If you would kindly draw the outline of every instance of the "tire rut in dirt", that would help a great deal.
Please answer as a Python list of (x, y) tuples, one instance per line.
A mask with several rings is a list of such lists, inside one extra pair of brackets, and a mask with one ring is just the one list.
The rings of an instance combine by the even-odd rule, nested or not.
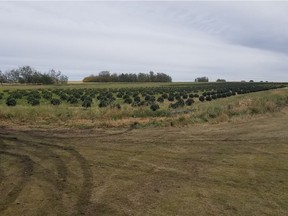
[[(4, 171), (0, 166), (0, 186), (1, 184), (4, 179), (5, 175), (4, 176)], [(0, 148), (3, 144), (4, 146), (3, 140), (0, 140)], [(1, 156), (0, 158), (0, 165), (1, 163)]]
[(88, 162), (78, 151), (71, 147), (60, 146), (58, 145), (40, 142), (38, 144), (40, 145), (52, 147), (62, 150), (64, 150), (68, 152), (74, 156), (79, 163), (82, 171), (83, 179), (81, 189), (76, 206), (76, 211), (74, 215), (84, 215), (86, 212), (87, 208), (89, 205), (90, 200), (92, 193), (93, 176), (89, 165)]
[[(58, 192), (56, 199), (58, 208), (62, 208), (64, 207), (62, 202), (63, 194), (65, 190), (68, 174), (68, 169), (65, 164), (65, 162), (61, 158), (55, 151), (63, 151), (68, 153), (75, 158), (78, 163), (81, 170), (82, 179), (81, 180), (81, 185), (79, 191), (75, 197), (76, 202), (74, 211), (71, 215), (85, 215), (90, 203), (92, 183), (93, 183), (93, 176), (87, 161), (78, 151), (71, 147), (62, 146), (49, 143), (34, 141), (23, 140), (16, 137), (11, 136), (8, 134), (0, 135), (1, 140), (5, 139), (13, 142), (12, 146), (6, 143), (0, 142), (1, 149), (12, 151), (16, 151), (16, 153), (7, 153), (5, 150), (5, 154), (20, 155), (19, 152), (21, 153), (21, 157), (27, 160), (29, 159), (31, 164), (35, 163), (35, 167), (41, 168), (45, 175), (38, 175), (37, 178), (38, 180), (48, 182), (56, 188)], [(51, 174), (51, 170), (46, 169), (39, 163), (35, 162), (36, 157), (41, 159), (49, 157), (50, 161), (52, 161), (56, 166), (57, 171), (57, 175)], [(17, 199), (21, 191), (18, 188), (19, 194), (15, 195), (13, 200), (10, 198), (11, 202), (4, 204), (8, 205)], [(23, 182), (19, 187), (23, 185)]]
[[(1, 184), (4, 179), (4, 172), (2, 168), (0, 166), (0, 186)], [(0, 162), (1, 164), (1, 160)]]
[[(70, 139), (85, 138), (89, 137), (90, 138), (100, 138), (104, 137), (105, 138), (108, 136), (115, 136), (124, 135), (136, 129), (137, 129), (137, 127), (133, 125), (128, 128), (117, 132), (112, 133), (108, 133), (104, 131), (100, 132), (95, 132), (98, 134), (92, 134), (94, 133), (93, 131), (88, 133), (85, 133), (83, 136), (83, 133), (80, 133), (80, 135), (72, 135), (70, 132), (67, 136), (67, 133), (61, 133), (58, 131), (55, 133), (53, 133), (53, 136), (58, 139), (61, 140), (69, 138)], [(30, 135), (36, 138), (46, 138), (50, 135), (48, 133), (44, 133), (44, 132), (40, 130), (41, 131), (29, 131)], [(2, 135), (8, 135), (11, 133), (13, 133), (13, 130), (9, 132), (5, 132), (1, 133), (0, 131), (0, 138), (1, 136)], [(17, 131), (19, 134), (24, 135), (25, 135), (25, 131)], [(12, 137), (11, 137), (12, 139), (14, 138)]]
[[(44, 187), (40, 187), (47, 195), (51, 194), (50, 202), (53, 202), (54, 210), (63, 210), (64, 206), (62, 200), (63, 195), (65, 187), (65, 183), (67, 179), (67, 168), (63, 160), (59, 157), (60, 156), (49, 149), (37, 144), (31, 143), (24, 141), (17, 140), (17, 141), (10, 145), (6, 145), (5, 149), (16, 153), (20, 152), (21, 154), (26, 155), (30, 157), (34, 164), (35, 170), (40, 170), (40, 174), (38, 172), (33, 175), (33, 177), (40, 181), (42, 181), (49, 185), (53, 187), (53, 195), (50, 188), (50, 192)], [(39, 161), (48, 159), (54, 163), (56, 168), (56, 174), (54, 174), (53, 170), (50, 170), (44, 167)], [(45, 206), (41, 207), (45, 209)]]
[(34, 165), (33, 167), (33, 162), (28, 156), (14, 153), (3, 151), (1, 149), (0, 154), (0, 155), (4, 155), (12, 157), (17, 158), (22, 165), (23, 163), (23, 167), (21, 171), (21, 178), (18, 184), (16, 184), (13, 188), (7, 195), (7, 196), (1, 198), (0, 201), (0, 212), (4, 211), (5, 209), (9, 207), (9, 205), (15, 201), (29, 180), (31, 176), (33, 173)]
[[(63, 190), (65, 186), (64, 183), (66, 182), (68, 173), (68, 169), (64, 162), (58, 154), (52, 151), (48, 148), (46, 148), (42, 145), (40, 145), (33, 143), (25, 141), (21, 141), (21, 144), (26, 146), (33, 147), (34, 147), (34, 149), (42, 150), (37, 152), (39, 154), (35, 155), (33, 155), (39, 158), (48, 158), (48, 157), (53, 160), (54, 164), (56, 165), (57, 173), (56, 185), (57, 189), (61, 191)], [(51, 181), (51, 179), (48, 180)]]

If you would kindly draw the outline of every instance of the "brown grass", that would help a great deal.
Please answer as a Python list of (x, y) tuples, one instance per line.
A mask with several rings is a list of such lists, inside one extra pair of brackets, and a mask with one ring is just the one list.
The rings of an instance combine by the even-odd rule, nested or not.
[[(288, 123), (288, 111), (286, 107), (281, 111), (255, 118), (252, 115), (244, 121), (230, 122), (225, 121), (220, 124), (200, 124), (183, 127), (111, 129), (46, 129), (0, 128), (0, 215), (6, 216), (25, 215), (164, 215), (288, 215), (288, 181), (288, 169), (287, 164), (288, 156)], [(185, 122), (189, 115), (178, 121)]]

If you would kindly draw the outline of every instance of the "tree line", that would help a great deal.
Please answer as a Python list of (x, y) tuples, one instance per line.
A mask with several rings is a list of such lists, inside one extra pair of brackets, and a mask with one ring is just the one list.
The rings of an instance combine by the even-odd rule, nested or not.
[(25, 84), (27, 83), (31, 84), (35, 83), (40, 84), (63, 84), (68, 82), (68, 77), (65, 75), (60, 72), (62, 71), (57, 71), (53, 69), (45, 73), (43, 73), (29, 66), (24, 66), (4, 72), (3, 73), (0, 69), (0, 83), (18, 83)]
[(103, 71), (96, 75), (91, 75), (83, 79), (83, 82), (172, 82), (172, 78), (168, 75), (164, 73), (154, 73), (152, 70), (148, 73), (137, 73), (139, 74), (131, 73), (123, 73), (119, 74), (113, 73), (112, 74), (108, 71)]
[[(209, 78), (205, 76), (203, 77), (199, 77), (195, 78), (195, 80), (193, 81), (198, 82), (209, 82)], [(221, 82), (226, 82), (226, 80), (224, 79), (219, 78), (215, 81), (219, 83), (219, 82), (223, 83)]]
[(209, 82), (209, 78), (207, 77), (197, 77), (195, 80), (195, 82)]

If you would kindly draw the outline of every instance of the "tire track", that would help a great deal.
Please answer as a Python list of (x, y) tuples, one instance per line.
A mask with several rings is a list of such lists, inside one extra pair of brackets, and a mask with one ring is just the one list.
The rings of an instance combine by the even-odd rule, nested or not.
[[(3, 182), (5, 175), (4, 176), (4, 171), (1, 166), (0, 166), (0, 187), (2, 182)], [(2, 139), (1, 141), (0, 139), (0, 147), (4, 144)], [(0, 165), (1, 165), (1, 156), (0, 158)]]
[[(4, 180), (4, 175), (5, 177), (3, 169), (0, 167), (0, 186), (3, 180)], [(0, 163), (1, 165), (1, 160)]]
[(77, 151), (74, 149), (70, 152), (76, 157), (80, 164), (83, 172), (83, 179), (82, 188), (80, 193), (78, 197), (77, 210), (76, 214), (75, 215), (85, 214), (86, 210), (87, 212), (87, 207), (88, 207), (90, 203), (90, 199), (92, 194), (93, 176), (88, 163), (86, 159)]
[[(71, 156), (75, 158), (78, 163), (81, 170), (82, 180), (79, 193), (75, 196), (77, 201), (74, 213), (71, 215), (81, 215), (86, 214), (88, 208), (90, 204), (90, 200), (92, 192), (93, 176), (89, 166), (88, 162), (78, 151), (71, 147), (62, 146), (54, 144), (42, 142), (25, 140), (21, 140), (17, 137), (12, 136), (7, 133), (3, 134), (4, 133), (0, 134), (0, 138), (8, 140), (13, 142), (13, 146), (6, 143), (0, 143), (2, 149), (16, 151), (25, 152), (32, 157), (36, 157), (40, 159), (40, 162), (34, 162), (29, 156), (16, 153), (7, 152), (1, 151), (5, 154), (18, 155), (22, 158), (29, 159), (31, 165), (35, 164), (35, 167), (40, 167), (45, 175), (38, 175), (37, 178), (38, 180), (47, 182), (55, 187), (58, 191), (56, 199), (59, 202), (63, 203), (63, 195), (66, 186), (68, 174), (68, 169), (65, 163), (57, 153), (56, 154), (54, 150), (68, 152)], [(41, 161), (42, 160), (48, 157), (56, 165), (57, 175), (50, 172), (52, 171), (47, 169), (41, 165)], [(10, 199), (9, 203), (5, 203), (7, 206), (17, 199), (21, 191), (20, 189), (17, 189), (18, 193), (15, 194), (13, 199)], [(17, 188), (21, 188), (23, 184), (21, 180), (21, 182)], [(31, 150), (27, 149), (26, 147), (30, 148)], [(60, 204), (59, 208), (62, 207)]]
[(34, 150), (40, 150), (41, 148), (41, 155), (33, 155), (41, 159), (43, 159), (43, 157), (49, 158), (53, 161), (56, 166), (57, 176), (56, 182), (57, 188), (58, 190), (62, 191), (65, 187), (64, 183), (67, 181), (68, 171), (68, 169), (64, 162), (58, 154), (50, 150), (48, 149), (50, 148), (45, 148), (44, 146), (29, 142), (25, 141), (21, 141), (21, 144), (27, 146), (31, 147), (35, 147)]
[[(23, 141), (18, 141), (13, 145), (6, 145), (6, 150), (20, 152), (20, 153), (29, 155), (34, 164), (36, 170), (40, 170), (41, 176), (38, 172), (34, 177), (38, 179), (37, 180), (45, 182), (54, 187), (54, 191), (52, 200), (54, 204), (54, 209), (63, 209), (64, 207), (62, 197), (63, 199), (63, 194), (65, 190), (65, 183), (67, 180), (68, 171), (66, 166), (63, 160), (59, 156), (59, 155), (48, 149), (34, 143), (30, 144), (29, 142)], [(53, 170), (50, 170), (41, 165), (41, 160), (45, 159), (49, 159), (56, 167), (56, 174), (53, 173)], [(49, 191), (42, 187), (41, 189), (49, 193)], [(50, 189), (50, 193), (45, 194), (51, 194), (51, 189)], [(56, 199), (58, 203), (54, 202)]]
[[(62, 182), (65, 182), (67, 178), (68, 172), (67, 168), (64, 162), (60, 157), (60, 156), (47, 148), (46, 148), (41, 145), (39, 145), (25, 141), (21, 140), (22, 141), (17, 140), (17, 147), (15, 144), (12, 148), (12, 145), (8, 145), (6, 144), (2, 145), (2, 147), (4, 146), (6, 151), (7, 150), (12, 150), (17, 151), (21, 150), (21, 152), (25, 151), (24, 152), (40, 159), (52, 159), (56, 166), (57, 174), (57, 176), (61, 181), (58, 182), (60, 186), (60, 187), (56, 188), (62, 190), (64, 186)], [(47, 169), (38, 163), (34, 161), (34, 163), (40, 166), (44, 169)], [(26, 148), (24, 148), (24, 146), (31, 147), (32, 150), (30, 151)], [(52, 172), (50, 171), (45, 174), (49, 174)], [(55, 177), (54, 174), (53, 177)]]
[(0, 212), (2, 212), (8, 208), (10, 204), (14, 202), (17, 198), (29, 180), (31, 176), (33, 173), (34, 165), (33, 167), (33, 162), (28, 156), (14, 153), (3, 151), (1, 149), (0, 154), (5, 155), (12, 157), (14, 157), (18, 159), (20, 163), (24, 165), (24, 168), (22, 168), (21, 176), (20, 181), (7, 195), (3, 200), (0, 200)]
[[(29, 176), (33, 177), (29, 179), (33, 182), (33, 179), (38, 179), (36, 180), (41, 182), (37, 183), (42, 186), (40, 186), (41, 189), (44, 193), (46, 197), (45, 197), (47, 200), (47, 196), (50, 194), (51, 198), (49, 198), (50, 206), (52, 203), (54, 210), (63, 209), (64, 206), (61, 198), (62, 196), (62, 191), (59, 195), (58, 191), (59, 192), (57, 188), (57, 177), (55, 174), (51, 173), (51, 170), (49, 170), (44, 167), (36, 162), (30, 157), (31, 160), (33, 164), (34, 170), (33, 168), (34, 172)], [(54, 187), (53, 194), (51, 194), (51, 188), (47, 187), (43, 187), (43, 182), (42, 184), (41, 181), (50, 185)], [(46, 174), (44, 175), (39, 175), (36, 170), (39, 170), (39, 166), (43, 171), (41, 172)], [(40, 213), (44, 208), (45, 210), (45, 206), (41, 206), (43, 207), (40, 209), (35, 210), (35, 212), (39, 212)], [(13, 152), (9, 152), (12, 150), (10, 148), (8, 153), (6, 150), (5, 154), (18, 154)], [(15, 194), (15, 198), (14, 201), (20, 196), (22, 189), (19, 194), (18, 193), (17, 198)], [(29, 156), (23, 154), (24, 158), (25, 156)], [(35, 214), (38, 215), (42, 215), (40, 214)], [(7, 198), (9, 195), (8, 193)], [(8, 205), (7, 208), (9, 207)]]
[(79, 163), (82, 170), (83, 180), (80, 193), (78, 196), (78, 200), (76, 206), (76, 211), (74, 215), (82, 215), (86, 213), (87, 208), (89, 205), (90, 199), (92, 194), (93, 176), (89, 165), (88, 162), (78, 151), (71, 147), (60, 146), (58, 145), (40, 142), (37, 144), (45, 146), (53, 147), (57, 149), (64, 150), (68, 152), (74, 156)]
[[(105, 131), (93, 131), (87, 132), (87, 130), (84, 136), (82, 130), (80, 134), (81, 135), (71, 135), (69, 130), (69, 134), (67, 136), (67, 131), (65, 131), (62, 133), (58, 131), (57, 131), (54, 133), (53, 134), (52, 132), (54, 138), (61, 139), (65, 139), (69, 138), (70, 139), (85, 138), (89, 137), (90, 138), (100, 138), (121, 135), (128, 133), (133, 130), (137, 129), (137, 125), (131, 125), (130, 127), (124, 130), (117, 132), (112, 133), (108, 133)], [(12, 133), (16, 132), (19, 134), (25, 135), (25, 133), (29, 132), (30, 135), (34, 137), (41, 138), (47, 138), (52, 135), (51, 134), (51, 133), (48, 133), (41, 130), (37, 131), (29, 131), (31, 130), (24, 131), (26, 130), (20, 131), (16, 131), (12, 129), (9, 130), (9, 132), (0, 132), (0, 137), (3, 135), (8, 135)], [(80, 131), (75, 131), (76, 133), (74, 134), (78, 134), (79, 132)], [(90, 134), (95, 134), (93, 133), (97, 133), (97, 135), (92, 135)], [(16, 137), (10, 137), (12, 139)]]

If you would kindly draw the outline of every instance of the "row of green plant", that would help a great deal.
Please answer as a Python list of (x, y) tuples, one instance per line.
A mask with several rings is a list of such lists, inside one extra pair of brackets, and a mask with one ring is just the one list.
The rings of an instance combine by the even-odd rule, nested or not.
[[(17, 99), (18, 105), (12, 108), (5, 105), (5, 100), (0, 101), (2, 104), (0, 111), (0, 118), (2, 123), (32, 125), (58, 126), (83, 128), (104, 127), (115, 127), (128, 126), (137, 123), (138, 127), (155, 126), (177, 126), (205, 122), (217, 123), (220, 122), (243, 120), (250, 119), (253, 115), (278, 112), (284, 107), (288, 105), (288, 93), (286, 89), (265, 91), (248, 94), (243, 94), (236, 97), (231, 97), (210, 102), (195, 102), (192, 107), (186, 107), (178, 109), (167, 109), (169, 103), (164, 104), (156, 111), (151, 110), (150, 107), (144, 106), (135, 108), (128, 104), (122, 104), (120, 110), (116, 107), (112, 108), (100, 108), (94, 105), (87, 109), (83, 109), (80, 105), (72, 105), (64, 102), (57, 106), (48, 105), (34, 106), (20, 105), (26, 102), (26, 99)], [(41, 104), (49, 103), (51, 102), (41, 99)]]
[(279, 83), (204, 83), (206, 84), (192, 85), (187, 84), (175, 86), (153, 87), (147, 88), (143, 87), (139, 88), (100, 89), (90, 88), (61, 88), (53, 89), (49, 88), (45, 89), (19, 89), (13, 90), (7, 89), (0, 93), (0, 100), (5, 100), (6, 106), (15, 106), (19, 103), (23, 105), (28, 104), (35, 106), (42, 104), (51, 104), (55, 106), (59, 105), (62, 103), (70, 104), (72, 106), (78, 106), (80, 105), (85, 108), (88, 108), (95, 105), (101, 108), (107, 107), (121, 109), (123, 104), (128, 104), (134, 107), (141, 107), (149, 106), (152, 111), (159, 110), (162, 103), (169, 108), (174, 109), (186, 106), (191, 106), (196, 101), (210, 101), (237, 95), (285, 87), (285, 84)]

